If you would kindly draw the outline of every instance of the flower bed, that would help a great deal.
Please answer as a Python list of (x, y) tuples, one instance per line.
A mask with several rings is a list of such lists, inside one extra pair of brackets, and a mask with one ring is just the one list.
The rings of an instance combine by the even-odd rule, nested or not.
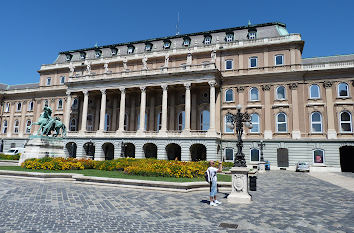
[(0, 159), (9, 160), (19, 160), (20, 156), (20, 154), (16, 155), (12, 155), (0, 154)]

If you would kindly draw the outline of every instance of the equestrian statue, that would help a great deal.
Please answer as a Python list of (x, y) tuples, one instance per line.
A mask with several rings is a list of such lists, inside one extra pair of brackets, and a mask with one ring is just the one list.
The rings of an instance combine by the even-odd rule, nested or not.
[(54, 131), (53, 135), (51, 136), (56, 137), (60, 134), (60, 128), (62, 137), (66, 137), (66, 128), (64, 124), (61, 121), (59, 117), (54, 117), (54, 119), (51, 115), (52, 113), (52, 109), (46, 105), (43, 110), (37, 122), (33, 122), (28, 128), (30, 129), (33, 125), (39, 125), (39, 129), (37, 133), (37, 135), (48, 136), (52, 134), (52, 131)]

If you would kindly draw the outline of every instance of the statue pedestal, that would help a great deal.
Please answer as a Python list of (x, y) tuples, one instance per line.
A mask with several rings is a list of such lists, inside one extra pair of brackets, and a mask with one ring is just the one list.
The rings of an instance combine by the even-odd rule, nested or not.
[(62, 138), (49, 137), (45, 136), (29, 136), (29, 141), (25, 144), (25, 148), (24, 152), (21, 156), (19, 161), (19, 165), (21, 165), (25, 160), (33, 158), (37, 158), (37, 159), (45, 157), (65, 157), (64, 150), (64, 143)]
[(238, 204), (240, 203), (245, 204), (251, 203), (252, 199), (252, 198), (248, 191), (249, 186), (248, 183), (248, 174), (250, 173), (248, 168), (246, 167), (231, 167), (230, 171), (232, 175), (232, 190), (227, 199), (229, 203)]
[(265, 163), (266, 162), (262, 161), (260, 162), (259, 163), (259, 173), (264, 173), (265, 171)]

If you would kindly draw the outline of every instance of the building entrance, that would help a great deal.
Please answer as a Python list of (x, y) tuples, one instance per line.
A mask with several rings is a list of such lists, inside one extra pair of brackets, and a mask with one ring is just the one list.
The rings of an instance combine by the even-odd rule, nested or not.
[(278, 167), (289, 167), (289, 166), (288, 149), (284, 148), (278, 148), (277, 151), (277, 163)]
[(340, 163), (342, 172), (354, 172), (354, 146), (343, 146), (339, 148), (340, 152)]

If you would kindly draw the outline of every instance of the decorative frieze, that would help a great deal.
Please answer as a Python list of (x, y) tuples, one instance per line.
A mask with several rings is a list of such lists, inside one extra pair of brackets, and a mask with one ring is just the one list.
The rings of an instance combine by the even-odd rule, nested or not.
[(298, 86), (298, 83), (291, 83), (289, 84), (288, 85), (291, 90), (296, 90)]
[(236, 87), (237, 92), (239, 92), (239, 93), (244, 91), (245, 89), (245, 87), (243, 86), (239, 86), (241, 87)]
[(325, 88), (329, 88), (332, 87), (333, 83), (332, 81), (326, 81), (323, 83), (323, 87)]
[(263, 91), (270, 91), (271, 87), (271, 85), (267, 84), (265, 85), (263, 85), (261, 86)]

